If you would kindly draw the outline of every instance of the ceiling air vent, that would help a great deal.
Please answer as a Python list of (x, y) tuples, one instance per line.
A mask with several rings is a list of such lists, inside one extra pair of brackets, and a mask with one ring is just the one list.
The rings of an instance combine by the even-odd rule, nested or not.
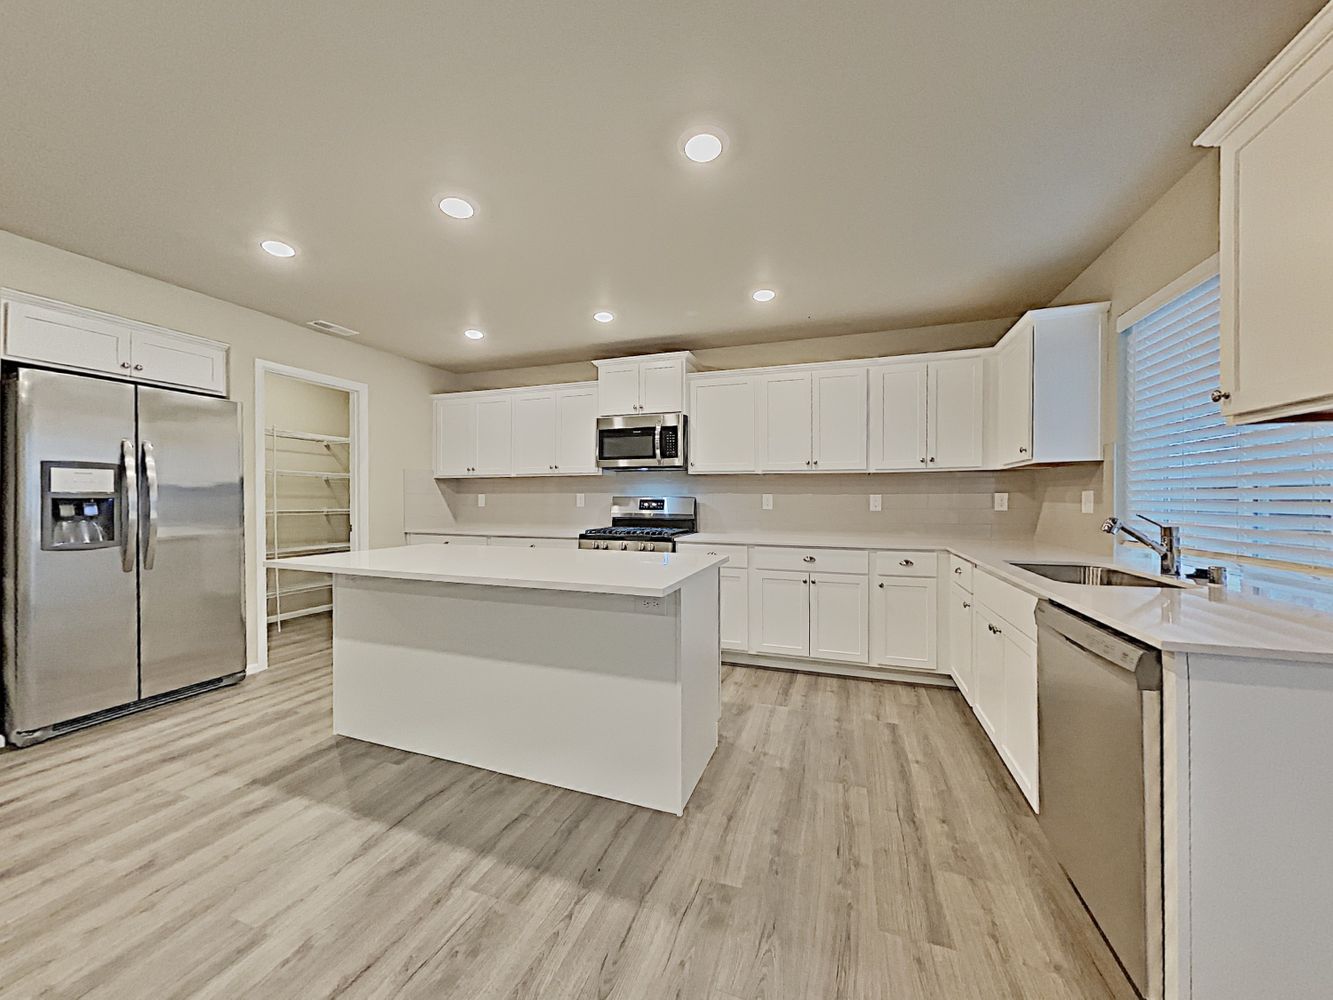
[(307, 326), (320, 332), (346, 338), (356, 337), (359, 336), (359, 332), (343, 326), (321, 319), (316, 319), (307, 323)]

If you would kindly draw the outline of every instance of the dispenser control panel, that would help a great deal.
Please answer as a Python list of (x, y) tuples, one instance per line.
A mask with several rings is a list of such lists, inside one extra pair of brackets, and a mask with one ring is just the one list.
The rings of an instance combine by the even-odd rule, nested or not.
[(52, 461), (42, 463), (42, 550), (86, 550), (120, 545), (121, 523), (119, 469), (115, 464)]

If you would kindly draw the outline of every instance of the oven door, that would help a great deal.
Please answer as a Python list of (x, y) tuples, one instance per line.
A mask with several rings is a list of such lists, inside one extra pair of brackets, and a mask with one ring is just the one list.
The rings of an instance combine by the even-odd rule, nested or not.
[(685, 460), (684, 437), (684, 417), (680, 414), (643, 414), (603, 417), (599, 418), (597, 424), (597, 464), (600, 469), (641, 469), (683, 468)]

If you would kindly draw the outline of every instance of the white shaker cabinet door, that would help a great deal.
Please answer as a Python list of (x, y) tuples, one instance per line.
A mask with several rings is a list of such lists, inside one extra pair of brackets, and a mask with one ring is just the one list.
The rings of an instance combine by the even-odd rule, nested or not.
[(749, 376), (711, 377), (692, 379), (689, 421), (689, 472), (697, 473), (754, 472), (756, 467), (755, 379)]
[(982, 422), (983, 418), (984, 362), (980, 356), (949, 361), (933, 362), (929, 365), (928, 393), (929, 399), (929, 426), (928, 469), (965, 469), (980, 468), (983, 462)]
[(995, 434), (996, 449), (995, 464), (1002, 466), (1022, 465), (1032, 461), (1033, 370), (1034, 331), (1029, 325), (1026, 330), (1011, 337), (995, 356), (996, 421)]
[(757, 653), (805, 657), (810, 654), (810, 615), (809, 578), (806, 573), (780, 570), (749, 570), (750, 601), (749, 606), (751, 649)]
[(470, 399), (435, 399), (434, 404), (434, 442), (435, 448), (434, 475), (438, 477), (461, 477), (471, 475), (476, 457), (476, 402)]
[(972, 705), (974, 712), (993, 743), (999, 748), (1002, 738), (1004, 697), (1004, 643), (989, 614), (982, 608), (975, 608), (973, 618), (973, 667), (974, 695)]
[(556, 399), (553, 393), (515, 395), (512, 399), (512, 470), (515, 475), (550, 475), (555, 473), (556, 457), (557, 412)]
[(555, 471), (562, 475), (598, 475), (600, 471), (596, 464), (596, 425), (598, 401), (597, 385), (589, 385), (560, 390), (556, 393), (556, 424)]
[(640, 413), (670, 413), (682, 411), (685, 407), (684, 392), (684, 362), (678, 358), (662, 361), (646, 361), (640, 363), (639, 390)]
[(972, 596), (960, 585), (954, 583), (950, 588), (947, 615), (950, 669), (956, 684), (970, 706), (974, 703), (974, 663), (973, 648), (974, 636)]
[(760, 471), (809, 471), (813, 468), (812, 441), (811, 377), (808, 371), (783, 373), (764, 376), (760, 384), (760, 453), (759, 457)]
[(999, 626), (1003, 661), (1003, 723), (1001, 743), (1007, 765), (1034, 810), (1038, 809), (1038, 719), (1037, 658), (1035, 642), (1004, 623)]
[(598, 415), (627, 415), (639, 412), (639, 362), (624, 362), (620, 363), (601, 365), (598, 370)]
[(864, 471), (867, 467), (867, 372), (865, 368), (839, 369), (815, 372), (812, 377), (813, 439), (812, 468), (816, 471)]
[(216, 393), (225, 393), (227, 382), (227, 349), (223, 346), (188, 337), (146, 330), (137, 330), (132, 333), (131, 346), (132, 370), (134, 377), (175, 385), (189, 386)]
[(855, 575), (814, 573), (810, 578), (810, 655), (815, 658), (865, 664), (868, 659), (869, 626), (868, 619), (868, 577)]
[(130, 327), (103, 318), (50, 308), (34, 303), (12, 301), (5, 303), (5, 353), (11, 357), (48, 363), (62, 367), (119, 374), (128, 377), (132, 374)]
[(872, 605), (873, 662), (878, 665), (927, 670), (936, 670), (937, 664), (937, 582), (934, 577), (910, 577), (876, 576), (872, 590)]
[(877, 471), (904, 471), (925, 469), (927, 464), (927, 364), (900, 364), (871, 369), (870, 408), (870, 469)]
[(507, 476), (511, 473), (512, 417), (511, 399), (505, 398), (481, 400), (476, 403), (476, 457), (474, 471), (475, 475), (494, 476)]
[(722, 568), (720, 572), (720, 648), (745, 652), (748, 646), (749, 624), (749, 598), (748, 575), (745, 570)]

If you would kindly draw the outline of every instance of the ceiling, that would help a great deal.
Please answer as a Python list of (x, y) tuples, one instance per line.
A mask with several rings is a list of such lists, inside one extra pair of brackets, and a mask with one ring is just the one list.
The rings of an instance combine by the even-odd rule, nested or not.
[[(933, 3), (783, 0), (599, 0), (521, 5), (473, 0), (332, 4), (310, 0), (113, 0), (96, 4), (19, 0), (4, 4), (6, 51), (0, 63), (0, 227), (299, 323), (321, 318), (361, 331), (361, 341), (459, 372), (671, 347), (705, 347), (997, 317), (1047, 302), (1197, 159), (1190, 140), (1321, 6), (1320, 0), (939, 0)], [(718, 161), (700, 166), (679, 155), (681, 138), (701, 125), (723, 129), (729, 145)], [(478, 212), (464, 223), (446, 218), (435, 205), (447, 193), (470, 198)], [(281, 261), (258, 250), (266, 237), (289, 241), (299, 254)], [(759, 286), (778, 290), (770, 304), (750, 299)], [(606, 326), (591, 319), (602, 308), (617, 314)], [(468, 326), (487, 332), (480, 342), (462, 337)]]

